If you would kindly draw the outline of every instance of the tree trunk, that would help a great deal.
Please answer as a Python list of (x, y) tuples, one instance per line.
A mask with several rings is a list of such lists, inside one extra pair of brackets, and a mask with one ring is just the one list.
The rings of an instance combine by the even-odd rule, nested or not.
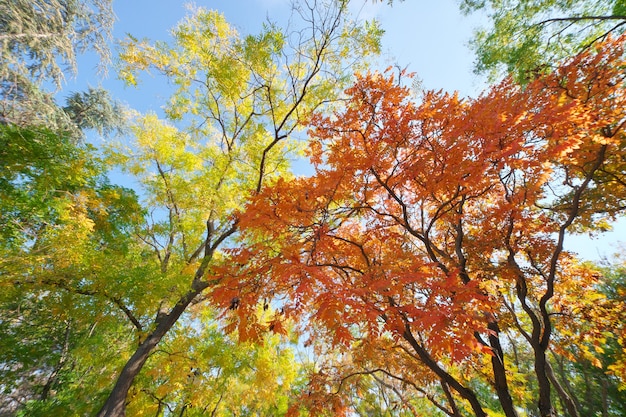
[(69, 351), (69, 345), (71, 329), (70, 322), (67, 320), (64, 335), (64, 340), (62, 349), (60, 357), (58, 363), (48, 378), (40, 396), (40, 401), (46, 401), (51, 390), (53, 386), (57, 379), (59, 373), (64, 366), (67, 360)]
[(474, 392), (470, 389), (464, 386), (456, 379), (441, 367), (416, 340), (411, 331), (408, 323), (405, 323), (405, 330), (403, 334), (404, 339), (409, 343), (424, 365), (425, 365), (432, 371), (445, 383), (459, 394), (463, 398), (470, 403), (470, 405), (476, 417), (487, 417), (486, 413), (483, 409)]
[(205, 289), (208, 285), (197, 285), (183, 296), (168, 314), (157, 319), (157, 326), (139, 346), (125, 365), (120, 374), (113, 389), (110, 394), (105, 403), (98, 413), (96, 417), (125, 417), (126, 403), (126, 399), (131, 386), (134, 380), (141, 370), (148, 358), (150, 354), (166, 333), (170, 330), (193, 299)]
[(602, 417), (608, 417), (609, 413), (608, 412), (609, 403), (608, 398), (608, 381), (606, 376), (602, 375), (601, 379), (602, 399)]
[(538, 404), (539, 412), (541, 417), (557, 417), (551, 402), (551, 385), (547, 375), (548, 375), (547, 366), (547, 359), (544, 350), (539, 346), (533, 346), (535, 353), (535, 372), (537, 379), (539, 390), (539, 397)]
[(489, 336), (489, 340), (493, 353), (491, 359), (495, 388), (501, 405), (504, 412), (507, 417), (518, 417), (518, 413), (516, 411), (509, 391), (503, 352), (499, 338), (500, 330), (497, 322), (494, 320), (488, 323), (488, 328), (493, 332)]

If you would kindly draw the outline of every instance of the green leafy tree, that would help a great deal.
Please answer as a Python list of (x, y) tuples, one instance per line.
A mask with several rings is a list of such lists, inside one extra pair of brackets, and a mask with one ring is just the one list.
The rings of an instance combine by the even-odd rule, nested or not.
[(143, 210), (137, 205), (135, 193), (122, 187), (111, 185), (104, 176), (107, 167), (95, 157), (95, 149), (82, 141), (88, 128), (109, 134), (123, 125), (125, 113), (102, 88), (71, 94), (64, 105), (59, 105), (47, 87), (51, 82), (59, 90), (65, 75), (76, 74), (76, 56), (89, 49), (96, 49), (106, 61), (109, 53), (107, 44), (113, 19), (110, 1), (91, 2), (57, 1), (0, 1), (0, 255), (0, 308), (1, 312), (0, 369), (1, 391), (0, 408), (12, 412), (28, 403), (48, 406), (63, 404), (58, 410), (73, 410), (80, 403), (56, 394), (62, 386), (86, 382), (78, 371), (81, 356), (76, 353), (86, 340), (93, 338), (95, 326), (113, 335), (119, 331), (119, 321), (102, 320), (102, 314), (123, 315), (122, 301), (104, 294), (94, 297), (95, 291), (89, 285), (85, 266), (87, 261), (96, 269), (107, 256), (109, 262), (128, 248), (129, 226), (143, 219)]
[(72, 352), (98, 320), (93, 319), (96, 311), (110, 311), (105, 298), (88, 302), (84, 299), (90, 291), (75, 285), (82, 277), (67, 269), (68, 262), (87, 258), (88, 249), (101, 248), (103, 253), (111, 256), (110, 247), (120, 251), (126, 246), (123, 238), (129, 225), (143, 216), (133, 191), (109, 184), (104, 175), (107, 167), (95, 157), (95, 149), (82, 141), (88, 128), (103, 133), (109, 133), (123, 126), (125, 113), (102, 88), (70, 95), (63, 107), (41, 86), (52, 80), (59, 88), (65, 70), (75, 70), (76, 55), (86, 48), (99, 48), (106, 55), (104, 23), (109, 29), (113, 13), (104, 1), (96, 11), (86, 4), (74, 2), (0, 2), (0, 39), (3, 45), (0, 69), (0, 228), (0, 286), (3, 290), (0, 297), (2, 340), (0, 363), (3, 384), (1, 401), (3, 409), (14, 410), (35, 399), (45, 402), (54, 397), (62, 381), (67, 379), (67, 370), (75, 367), (76, 359)]
[(85, 266), (88, 262), (96, 268), (108, 257), (113, 258), (126, 250), (125, 236), (130, 225), (142, 219), (142, 213), (133, 191), (109, 184), (103, 175), (104, 165), (92, 155), (93, 150), (89, 145), (76, 143), (71, 135), (33, 127), (28, 129), (0, 124), (0, 160), (3, 168), (0, 172), (0, 209), (2, 220), (0, 228), (0, 280), (1, 338), (0, 373), (3, 384), (2, 405), (9, 410), (35, 399), (45, 401), (53, 396), (64, 373), (75, 362), (71, 352), (97, 321), (94, 317), (109, 310), (106, 297), (89, 301), (85, 298), (90, 294)]
[(617, 256), (612, 263), (604, 262), (598, 268), (599, 280), (596, 286), (599, 294), (595, 304), (586, 308), (582, 313), (590, 319), (585, 324), (579, 323), (580, 333), (595, 334), (595, 337), (576, 341), (577, 332), (567, 337), (562, 349), (556, 349), (552, 353), (552, 365), (554, 377), (561, 380), (561, 389), (567, 392), (575, 407), (582, 416), (598, 414), (603, 416), (624, 415), (626, 402), (625, 379), (626, 345), (624, 319), (626, 315), (625, 301), (626, 289), (626, 273), (623, 256)]
[(612, 34), (622, 33), (626, 27), (626, 2), (618, 0), (577, 1), (573, 0), (461, 0), (461, 9), (466, 13), (478, 11), (487, 13), (491, 26), (476, 32), (472, 45), (477, 54), (476, 71), (489, 73), (493, 79), (507, 73), (514, 74), (519, 81), (526, 82), (542, 72), (549, 69), (564, 58), (573, 56)]

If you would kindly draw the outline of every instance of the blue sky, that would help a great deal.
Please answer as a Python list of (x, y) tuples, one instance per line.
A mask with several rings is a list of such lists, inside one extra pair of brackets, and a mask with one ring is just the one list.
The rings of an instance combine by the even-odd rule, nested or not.
[[(384, 30), (382, 66), (397, 64), (417, 74), (426, 89), (457, 91), (463, 96), (477, 96), (487, 85), (485, 79), (472, 72), (473, 54), (468, 45), (473, 30), (486, 22), (481, 15), (462, 16), (458, 10), (458, 0), (419, 1), (415, 0), (395, 1), (391, 8), (386, 1), (352, 0), (352, 10), (356, 17), (363, 19), (378, 18)], [(118, 19), (114, 31), (115, 38), (124, 38), (128, 33), (138, 38), (148, 38), (152, 40), (169, 40), (169, 30), (187, 14), (186, 2), (170, 0), (116, 0), (113, 6)], [(140, 88), (125, 87), (112, 70), (104, 80), (95, 72), (96, 60), (92, 54), (80, 58), (78, 77), (69, 80), (64, 92), (84, 90), (88, 86), (101, 86), (109, 90), (116, 99), (141, 112), (154, 111), (158, 113), (161, 105), (167, 100), (167, 89), (159, 79), (142, 76)], [(193, 4), (200, 7), (219, 10), (242, 34), (256, 33), (264, 21), (268, 18), (279, 22), (289, 16), (290, 0), (196, 0)], [(626, 222), (622, 221), (613, 233), (602, 235), (598, 238), (578, 237), (568, 240), (568, 249), (576, 251), (588, 259), (598, 259), (612, 254), (618, 250), (617, 242), (626, 234)]]

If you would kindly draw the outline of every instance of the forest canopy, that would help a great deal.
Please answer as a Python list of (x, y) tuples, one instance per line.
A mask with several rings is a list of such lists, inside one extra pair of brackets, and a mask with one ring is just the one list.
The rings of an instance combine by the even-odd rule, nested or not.
[[(498, 74), (497, 80), (475, 98), (409, 87), (417, 76), (402, 66), (380, 67), (385, 26), (353, 16), (354, 1), (293, 2), (285, 26), (271, 20), (249, 34), (218, 11), (193, 6), (163, 41), (128, 35), (108, 49), (114, 17), (108, 1), (0, 2), (1, 82), (0, 145), (0, 416), (374, 416), (616, 416), (626, 414), (626, 256), (593, 263), (566, 249), (572, 236), (600, 236), (622, 219), (626, 208), (626, 122), (624, 9), (618, 2), (520, 1), (458, 2), (462, 12), (484, 13), (491, 26), (474, 35), (478, 69)], [(141, 113), (120, 104), (120, 98), (100, 86), (58, 97), (86, 49), (99, 53), (105, 66), (114, 55), (116, 73), (128, 88), (147, 93), (144, 81), (148, 75), (164, 85), (161, 111)], [(297, 174), (293, 163), (310, 166), (308, 175)]]

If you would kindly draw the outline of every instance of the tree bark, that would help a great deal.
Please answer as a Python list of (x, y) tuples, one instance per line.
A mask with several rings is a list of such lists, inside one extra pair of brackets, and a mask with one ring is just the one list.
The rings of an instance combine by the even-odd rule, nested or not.
[(495, 320), (488, 322), (488, 329), (494, 333), (489, 335), (489, 340), (493, 353), (491, 359), (495, 388), (501, 405), (504, 412), (507, 417), (518, 417), (518, 413), (515, 409), (508, 386), (508, 383), (506, 375), (506, 368), (504, 362), (504, 356), (499, 337), (500, 330), (497, 322)]
[(551, 385), (548, 378), (547, 365), (548, 367), (545, 351), (541, 346), (533, 346), (535, 359), (535, 372), (537, 379), (539, 390), (538, 408), (541, 417), (556, 417), (556, 414), (552, 406), (551, 395)]
[(486, 413), (483, 409), (474, 392), (470, 389), (464, 386), (456, 379), (442, 368), (428, 353), (418, 342), (413, 335), (407, 322), (405, 324), (405, 329), (403, 335), (404, 339), (410, 344), (424, 365), (425, 365), (430, 369), (445, 383), (459, 394), (463, 398), (468, 401), (476, 417), (487, 417)]

